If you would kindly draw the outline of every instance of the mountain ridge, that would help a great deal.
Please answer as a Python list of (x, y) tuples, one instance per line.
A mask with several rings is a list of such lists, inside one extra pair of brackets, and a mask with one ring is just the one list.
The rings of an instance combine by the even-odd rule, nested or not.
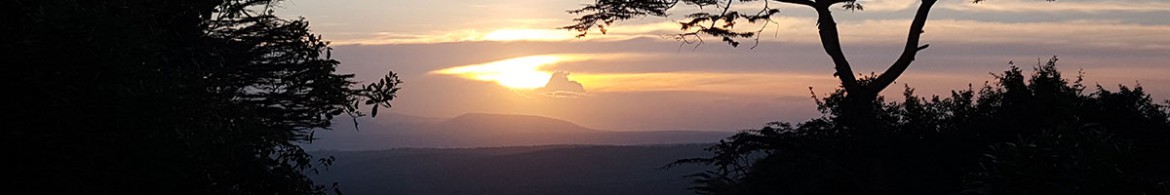
[(494, 147), (490, 148), (418, 149), (402, 149), (367, 151), (323, 151), (313, 152), (318, 156), (335, 156), (337, 160), (328, 170), (312, 175), (314, 181), (338, 182), (343, 192), (350, 194), (579, 194), (689, 194), (690, 179), (683, 176), (703, 171), (707, 167), (686, 165), (663, 169), (664, 165), (679, 159), (703, 156), (708, 153), (702, 149), (710, 144), (677, 144), (669, 145), (603, 146), (589, 145)]
[[(553, 130), (560, 132), (590, 132), (599, 130), (584, 127), (569, 121), (549, 117), (530, 115), (500, 114), (485, 113), (465, 113), (436, 124), (437, 130), (453, 131), (471, 129), (482, 131), (485, 129), (499, 131), (506, 131), (512, 133), (547, 133)], [(469, 126), (473, 126), (473, 128), (466, 128)]]
[(391, 118), (402, 119), (394, 122), (367, 118), (359, 118), (360, 131), (352, 128), (352, 118), (338, 118), (336, 129), (328, 131), (318, 131), (314, 134), (319, 139), (310, 144), (302, 145), (309, 150), (373, 150), (397, 148), (457, 148), (548, 145), (633, 145), (699, 143), (713, 143), (734, 133), (732, 132), (702, 131), (608, 131), (588, 128), (569, 121), (543, 116), (489, 113), (467, 113), (455, 117), (439, 120), (435, 118), (417, 117), (401, 114), (393, 114)]

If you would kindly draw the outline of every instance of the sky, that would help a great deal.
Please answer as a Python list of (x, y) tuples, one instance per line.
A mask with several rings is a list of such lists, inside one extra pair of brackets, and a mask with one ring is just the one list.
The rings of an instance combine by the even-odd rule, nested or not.
[[(341, 61), (338, 72), (355, 74), (358, 81), (374, 81), (393, 70), (405, 81), (390, 111), (400, 114), (435, 117), (451, 117), (467, 113), (493, 113), (535, 115), (567, 120), (594, 129), (627, 131), (650, 130), (698, 130), (727, 131), (758, 128), (770, 121), (798, 122), (821, 116), (811, 96), (823, 97), (837, 88), (831, 61), (821, 47), (816, 33), (815, 12), (809, 8), (771, 3), (767, 5), (781, 10), (767, 25), (740, 23), (735, 29), (760, 31), (759, 42), (747, 38), (736, 48), (707, 36), (702, 44), (690, 44), (662, 36), (682, 33), (677, 24), (686, 14), (699, 11), (714, 12), (714, 7), (699, 8), (681, 4), (666, 17), (643, 17), (613, 24), (605, 35), (595, 31), (583, 38), (575, 38), (576, 32), (556, 28), (572, 24), (574, 15), (564, 12), (594, 2), (585, 0), (443, 0), (415, 1), (365, 0), (290, 0), (275, 11), (285, 18), (302, 17), (309, 21), (313, 31), (332, 41), (333, 57)], [(1119, 85), (1141, 85), (1159, 101), (1170, 97), (1170, 54), (1170, 2), (1163, 0), (989, 0), (976, 4), (966, 0), (941, 0), (932, 10), (921, 41), (930, 45), (884, 95), (898, 97), (906, 86), (915, 88), (918, 95), (949, 95), (951, 90), (979, 88), (1013, 63), (1027, 70), (1040, 61), (1059, 56), (1058, 67), (1070, 78), (1080, 71), (1085, 75), (1085, 84), (1114, 89)], [(857, 73), (881, 72), (898, 57), (918, 0), (860, 0), (865, 9), (857, 12), (834, 8), (844, 50)], [(736, 3), (730, 8), (753, 13), (765, 6), (762, 2)]]

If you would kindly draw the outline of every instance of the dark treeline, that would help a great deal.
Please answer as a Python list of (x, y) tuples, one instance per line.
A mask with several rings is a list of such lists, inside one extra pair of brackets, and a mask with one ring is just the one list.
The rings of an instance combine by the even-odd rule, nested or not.
[(355, 109), (362, 105), (388, 106), (399, 82), (392, 73), (382, 81), (355, 88), (352, 75), (334, 74), (338, 61), (330, 59), (328, 44), (309, 32), (307, 21), (279, 19), (269, 9), (277, 2), (270, 0), (136, 1), (124, 0), (17, 0), (3, 5), (6, 37), (0, 50), (5, 53), (4, 70), (0, 72), (6, 96), (5, 107), (4, 141), (15, 153), (4, 158), (10, 163), (8, 191), (42, 194), (285, 194), (320, 193), (328, 189), (326, 185), (315, 184), (302, 174), (318, 165), (330, 163), (330, 158), (313, 158), (295, 144), (312, 140), (312, 130), (328, 127), (333, 116), (341, 114), (364, 115)]
[(842, 105), (844, 98), (841, 89), (817, 102), (823, 117), (800, 123), (771, 123), (761, 129), (741, 132), (707, 149), (715, 154), (709, 157), (681, 160), (675, 163), (699, 163), (713, 166), (712, 170), (694, 175), (696, 185), (692, 189), (702, 194), (1059, 194), (1170, 194), (1170, 114), (1167, 103), (1154, 103), (1140, 86), (1130, 88), (1122, 85), (1116, 92), (1097, 86), (1087, 92), (1079, 76), (1073, 81), (1064, 78), (1056, 68), (1056, 57), (1046, 63), (1037, 65), (1030, 77), (1016, 67), (995, 76), (997, 82), (986, 84), (983, 88), (954, 91), (949, 97), (919, 97), (908, 86), (901, 101), (886, 101), (880, 98), (872, 104), (877, 113), (877, 126), (850, 129), (839, 115), (851, 108)]

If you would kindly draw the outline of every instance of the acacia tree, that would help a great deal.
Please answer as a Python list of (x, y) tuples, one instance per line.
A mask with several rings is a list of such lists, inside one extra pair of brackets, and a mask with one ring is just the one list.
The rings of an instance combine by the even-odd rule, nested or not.
[[(780, 185), (789, 184), (793, 187), (831, 191), (811, 191), (805, 193), (854, 194), (866, 191), (876, 194), (937, 194), (936, 189), (950, 189), (951, 183), (932, 188), (914, 187), (919, 184), (952, 180), (941, 180), (929, 174), (904, 174), (908, 172), (939, 172), (946, 178), (960, 177), (952, 171), (927, 169), (938, 166), (906, 167), (904, 152), (915, 151), (912, 147), (894, 147), (918, 144), (912, 139), (907, 139), (895, 124), (884, 122), (883, 107), (879, 93), (888, 87), (907, 70), (920, 51), (930, 47), (920, 43), (929, 13), (938, 0), (921, 0), (915, 12), (900, 55), (885, 71), (871, 77), (857, 77), (842, 49), (836, 22), (832, 14), (833, 7), (839, 5), (846, 10), (853, 11), (863, 10), (863, 5), (855, 0), (599, 0), (568, 13), (580, 15), (573, 24), (562, 28), (580, 32), (579, 36), (585, 36), (595, 28), (604, 33), (615, 22), (646, 16), (667, 17), (669, 11), (682, 5), (699, 7), (702, 11), (685, 15), (686, 20), (678, 24), (684, 32), (672, 35), (675, 39), (690, 43), (692, 39), (701, 42), (704, 36), (716, 37), (734, 47), (740, 45), (739, 39), (755, 38), (758, 44), (758, 31), (735, 30), (736, 23), (742, 22), (767, 24), (772, 16), (781, 12), (770, 3), (790, 4), (813, 9), (817, 14), (818, 35), (823, 48), (833, 61), (834, 76), (839, 79), (842, 89), (818, 105), (830, 118), (811, 121), (797, 128), (768, 126), (757, 136), (747, 132), (728, 138), (728, 142), (710, 148), (716, 155), (710, 158), (684, 159), (680, 163), (697, 163), (719, 166), (718, 174), (700, 174), (698, 191), (716, 193), (767, 193), (771, 191), (750, 188), (738, 189), (744, 181), (747, 186)], [(791, 181), (777, 182), (771, 173), (784, 171), (811, 173), (804, 183)], [(732, 10), (733, 5), (763, 1), (758, 11), (744, 12)], [(739, 167), (741, 158), (762, 150), (766, 155)], [(804, 165), (826, 165), (824, 170), (807, 170)], [(739, 173), (743, 178), (726, 177), (727, 173)], [(770, 139), (785, 136), (796, 137), (792, 139)], [(935, 147), (939, 145), (921, 145), (925, 147)], [(972, 0), (977, 4), (984, 0)], [(717, 9), (701, 9), (712, 6)], [(943, 166), (947, 168), (962, 167), (957, 166)]]
[[(836, 22), (833, 16), (831, 7), (840, 4), (844, 9), (854, 11), (863, 10), (863, 5), (855, 0), (628, 0), (598, 0), (594, 3), (567, 12), (582, 15), (573, 20), (577, 23), (562, 28), (580, 32), (579, 37), (584, 36), (593, 28), (597, 28), (603, 33), (615, 22), (643, 16), (665, 17), (671, 9), (677, 8), (680, 3), (701, 8), (715, 6), (715, 12), (706, 12), (702, 11), (685, 15), (688, 20), (680, 23), (681, 29), (687, 32), (672, 35), (677, 39), (689, 42), (691, 38), (701, 40), (701, 36), (714, 36), (733, 46), (740, 45), (738, 39), (755, 37), (758, 44), (758, 31), (745, 31), (733, 29), (737, 22), (759, 23), (771, 22), (770, 18), (780, 10), (770, 6), (769, 2), (788, 4), (811, 8), (817, 12), (817, 24), (820, 40), (824, 50), (832, 59), (835, 76), (839, 79), (854, 112), (846, 113), (840, 117), (854, 119), (845, 121), (858, 121), (860, 126), (868, 126), (873, 123), (866, 123), (873, 118), (874, 103), (880, 92), (890, 86), (910, 65), (915, 59), (918, 52), (930, 46), (920, 44), (920, 39), (930, 11), (938, 0), (922, 0), (911, 22), (902, 52), (897, 59), (883, 72), (871, 78), (858, 78), (842, 49)], [(760, 10), (754, 13), (745, 13), (731, 10), (733, 4), (755, 2), (764, 2)], [(974, 4), (985, 0), (973, 0)]]
[(4, 109), (17, 114), (6, 125), (4, 139), (16, 152), (11, 159), (18, 164), (15, 176), (17, 191), (51, 194), (308, 194), (325, 192), (324, 186), (316, 185), (304, 175), (319, 165), (331, 163), (332, 158), (313, 158), (298, 144), (313, 141), (313, 131), (330, 127), (333, 117), (342, 114), (363, 115), (358, 106), (373, 105), (372, 115), (380, 107), (388, 107), (398, 90), (399, 81), (393, 72), (378, 81), (360, 86), (351, 74), (336, 74), (337, 60), (332, 59), (328, 42), (311, 33), (307, 21), (278, 18), (271, 10), (280, 0), (126, 1), (43, 0), (19, 1), (4, 7), (11, 16), (11, 41), (0, 45), (0, 50), (10, 55), (0, 76), (4, 89), (13, 94)]

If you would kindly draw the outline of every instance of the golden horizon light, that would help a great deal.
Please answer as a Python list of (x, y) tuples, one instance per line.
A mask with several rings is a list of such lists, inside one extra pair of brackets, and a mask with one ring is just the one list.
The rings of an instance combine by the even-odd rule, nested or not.
[(572, 32), (565, 30), (537, 29), (501, 29), (499, 30), (495, 30), (482, 36), (482, 40), (491, 41), (553, 41), (573, 39), (576, 34)]
[(454, 75), (465, 78), (482, 81), (491, 81), (508, 88), (515, 89), (532, 89), (544, 87), (552, 75), (552, 71), (542, 70), (542, 67), (552, 65), (562, 60), (562, 57), (554, 55), (539, 55), (535, 56), (530, 56), (513, 58), (480, 64), (474, 64), (443, 69), (431, 72), (437, 74)]

